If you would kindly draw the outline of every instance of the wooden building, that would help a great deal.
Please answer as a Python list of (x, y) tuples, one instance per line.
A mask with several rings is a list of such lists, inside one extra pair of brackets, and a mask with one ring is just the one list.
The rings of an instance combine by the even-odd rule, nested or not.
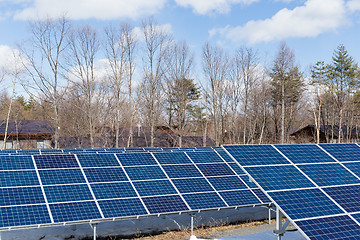
[[(55, 133), (55, 129), (54, 129), (49, 121), (25, 120), (11, 120), (8, 124), (6, 145), (5, 149), (23, 149), (46, 148), (51, 148), (52, 140)], [(4, 148), (4, 142), (6, 127), (6, 121), (0, 121), (0, 148)]]
[[(308, 125), (292, 133), (290, 136), (291, 143), (316, 143), (317, 133), (315, 125)], [(334, 143), (338, 142), (339, 136), (339, 125), (320, 125), (320, 143)], [(355, 126), (351, 127), (346, 126), (342, 126), (342, 138), (341, 142), (359, 142), (360, 138), (360, 127)]]

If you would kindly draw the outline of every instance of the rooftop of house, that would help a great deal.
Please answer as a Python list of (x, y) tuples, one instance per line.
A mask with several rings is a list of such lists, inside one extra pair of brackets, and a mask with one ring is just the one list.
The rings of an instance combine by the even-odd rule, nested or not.
[[(7, 135), (53, 135), (55, 134), (55, 130), (50, 122), (50, 121), (27, 120), (26, 120), (10, 120), (8, 123)], [(4, 135), (6, 130), (6, 121), (4, 120), (0, 120), (0, 135)]]

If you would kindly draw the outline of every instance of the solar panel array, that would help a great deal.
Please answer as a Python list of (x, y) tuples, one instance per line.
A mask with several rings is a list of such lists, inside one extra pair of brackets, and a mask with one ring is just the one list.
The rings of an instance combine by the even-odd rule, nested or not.
[(356, 144), (321, 144), (319, 145), (254, 145), (224, 146), (227, 152), (240, 163), (243, 168), (255, 181), (281, 210), (290, 221), (309, 239), (360, 239), (360, 147)]
[(144, 147), (145, 148), (135, 147), (123, 147), (121, 148), (86, 148), (64, 149), (0, 149), (0, 156), (5, 155), (42, 155), (65, 154), (84, 154), (107, 153), (126, 153), (149, 152), (187, 152), (200, 151), (198, 152), (205, 151), (211, 151), (215, 150), (222, 151), (221, 147), (194, 147), (180, 148), (176, 147), (168, 148)]
[(183, 152), (179, 150), (174, 152), (161, 151), (129, 153), (98, 154), (76, 154), (0, 156), (0, 229), (7, 229), (15, 227), (26, 227), (36, 225), (44, 225), (80, 222), (112, 220), (124, 218), (224, 208), (243, 206), (269, 204), (269, 199), (255, 186), (251, 183), (246, 175), (232, 159), (227, 156), (223, 150), (219, 149), (208, 152), (204, 151), (197, 152), (193, 151)]

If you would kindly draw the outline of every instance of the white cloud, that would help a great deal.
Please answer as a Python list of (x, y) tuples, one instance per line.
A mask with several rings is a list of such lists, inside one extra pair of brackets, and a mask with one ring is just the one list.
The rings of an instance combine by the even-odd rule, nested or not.
[[(171, 24), (165, 24), (161, 25), (156, 25), (155, 27), (155, 31), (163, 32), (166, 33), (171, 34), (173, 33), (172, 26)], [(144, 39), (144, 35), (143, 30), (141, 27), (135, 27), (132, 32), (137, 40), (142, 41)]]
[(6, 73), (13, 73), (15, 69), (16, 66), (17, 70), (18, 71), (24, 70), (23, 69), (23, 68), (20, 51), (16, 49), (6, 45), (0, 45), (0, 69)]
[(348, 8), (352, 11), (356, 11), (360, 10), (360, 0), (350, 0), (347, 4)]
[(228, 26), (224, 28), (210, 30), (210, 35), (220, 34), (234, 41), (239, 41), (246, 40), (251, 43), (266, 42), (274, 40), (280, 40), (292, 37), (315, 37), (323, 33), (336, 30), (339, 27), (346, 23), (346, 9), (344, 0), (329, 0), (325, 1), (321, 0), (307, 0), (303, 6), (297, 7), (292, 10), (285, 8), (276, 13), (273, 17), (264, 20), (250, 21), (242, 26), (234, 27)]
[(230, 10), (232, 5), (239, 4), (248, 5), (258, 1), (259, 0), (175, 0), (175, 2), (179, 5), (183, 7), (189, 7), (193, 8), (194, 12), (198, 14), (203, 14), (201, 15), (212, 13), (228, 13)]
[(49, 17), (49, 16), (54, 17), (65, 14), (72, 19), (78, 20), (79, 19), (84, 19), (93, 18), (105, 20), (117, 18), (130, 18), (134, 19), (146, 15), (154, 14), (163, 7), (167, 0), (131, 0), (129, 1), (123, 0), (62, 0), (33, 0), (32, 5), (19, 11), (15, 16), (16, 19), (29, 19)]

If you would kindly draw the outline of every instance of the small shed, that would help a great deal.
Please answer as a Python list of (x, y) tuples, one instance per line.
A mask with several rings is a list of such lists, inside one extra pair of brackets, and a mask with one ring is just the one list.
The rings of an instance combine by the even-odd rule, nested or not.
[[(290, 135), (291, 143), (315, 143), (316, 141), (317, 134), (315, 125), (308, 125), (294, 132)], [(320, 125), (320, 143), (334, 143), (338, 142), (339, 134), (339, 125)], [(350, 127), (345, 125), (341, 127), (342, 135), (342, 142), (359, 142), (360, 136), (360, 127), (355, 126)]]
[[(50, 122), (51, 121), (26, 120), (11, 120), (8, 122), (7, 137), (5, 149), (22, 149), (45, 148), (51, 148), (51, 140), (55, 134), (55, 130)], [(0, 123), (0, 148), (4, 148), (4, 142), (6, 127), (6, 121), (3, 119)]]

